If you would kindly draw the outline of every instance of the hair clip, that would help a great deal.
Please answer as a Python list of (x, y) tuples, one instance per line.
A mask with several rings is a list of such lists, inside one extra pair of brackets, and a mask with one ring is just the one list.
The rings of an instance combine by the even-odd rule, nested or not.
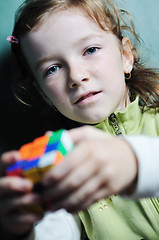
[(7, 39), (8, 42), (18, 44), (19, 42), (18, 38), (17, 38), (13, 36), (8, 36)]

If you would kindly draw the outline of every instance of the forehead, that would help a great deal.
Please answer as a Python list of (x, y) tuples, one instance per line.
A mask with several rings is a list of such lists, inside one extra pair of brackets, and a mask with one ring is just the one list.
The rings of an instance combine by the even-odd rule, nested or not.
[(37, 62), (41, 62), (43, 58), (47, 58), (50, 56), (56, 58), (62, 58), (66, 56), (71, 55), (72, 50), (78, 49), (82, 46), (87, 45), (86, 42), (89, 44), (92, 39), (99, 39), (104, 41), (108, 36), (106, 35), (114, 35), (112, 34), (106, 34), (111, 31), (106, 31), (101, 28), (86, 12), (76, 8), (73, 8), (55, 12), (49, 15), (45, 20), (36, 26), (21, 39), (22, 50), (30, 66), (35, 69), (37, 65)]
[(94, 19), (90, 17), (86, 11), (82, 9), (76, 7), (72, 7), (72, 8), (61, 10), (56, 10), (52, 12), (45, 18), (36, 25), (31, 31), (31, 32), (35, 32), (44, 33), (49, 32), (49, 30), (53, 28), (55, 32), (54, 31), (54, 36), (60, 33), (60, 32), (70, 34), (72, 29), (75, 31), (77, 25), (80, 26), (84, 26), (83, 30), (83, 32), (85, 28), (92, 28), (95, 30), (99, 31), (100, 26), (98, 25)]
[(41, 44), (51, 45), (54, 44), (54, 48), (56, 44), (59, 45), (60, 40), (60, 44), (64, 45), (67, 41), (69, 38), (69, 42), (73, 41), (75, 42), (81, 39), (81, 40), (89, 35), (94, 34), (100, 34), (101, 32), (105, 32), (105, 31), (101, 29), (99, 25), (90, 17), (88, 15), (86, 12), (76, 8), (73, 8), (64, 10), (54, 12), (36, 26), (21, 39), (22, 47), (23, 50), (27, 45), (34, 43), (35, 43), (34, 49), (35, 48), (39, 48)]

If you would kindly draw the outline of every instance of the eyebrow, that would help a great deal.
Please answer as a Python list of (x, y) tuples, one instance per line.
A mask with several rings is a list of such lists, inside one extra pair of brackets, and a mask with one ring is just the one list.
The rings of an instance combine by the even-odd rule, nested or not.
[(85, 42), (91, 39), (96, 38), (101, 38), (103, 37), (99, 34), (92, 33), (92, 34), (86, 36), (78, 40), (75, 44), (77, 44), (77, 45), (82, 42)]
[(48, 61), (51, 61), (53, 58), (52, 54), (51, 56), (46, 57), (38, 61), (35, 68), (36, 70), (44, 63)]
[[(88, 35), (84, 37), (83, 37), (77, 41), (74, 45), (77, 45), (78, 47), (79, 43), (85, 42), (93, 38), (94, 37), (102, 38), (103, 37), (99, 34), (95, 34), (93, 33), (89, 35)], [(48, 61), (50, 61), (56, 56), (51, 55), (49, 56), (44, 58), (38, 61), (35, 68), (36, 70), (44, 63)]]

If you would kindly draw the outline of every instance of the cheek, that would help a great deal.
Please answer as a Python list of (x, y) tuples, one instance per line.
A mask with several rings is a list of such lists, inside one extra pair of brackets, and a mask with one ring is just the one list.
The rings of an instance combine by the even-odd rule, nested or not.
[(98, 74), (98, 76), (101, 75), (102, 77), (109, 78), (113, 77), (115, 75), (119, 74), (119, 71), (121, 71), (123, 67), (122, 68), (121, 55), (117, 52), (115, 52), (110, 49), (103, 53), (102, 56), (99, 57), (94, 65), (94, 72)]
[(54, 106), (58, 109), (60, 108), (61, 110), (61, 107), (65, 107), (66, 103), (66, 93), (65, 95), (61, 88), (56, 87), (52, 88), (54, 87), (47, 87), (46, 90), (47, 97), (49, 98), (53, 105), (56, 105)]
[(49, 82), (46, 82), (42, 84), (40, 84), (40, 86), (42, 90), (48, 99), (54, 104), (55, 100), (58, 100), (59, 99), (61, 95), (60, 90), (60, 88), (59, 88), (55, 85), (48, 81)]

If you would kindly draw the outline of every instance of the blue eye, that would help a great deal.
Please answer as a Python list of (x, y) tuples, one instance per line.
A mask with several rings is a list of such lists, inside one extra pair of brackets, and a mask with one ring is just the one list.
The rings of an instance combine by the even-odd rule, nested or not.
[(60, 68), (61, 67), (54, 65), (56, 66), (52, 66), (45, 71), (44, 76), (46, 77), (50, 75), (54, 75)]
[(85, 53), (87, 55), (91, 55), (95, 53), (98, 49), (97, 47), (91, 47), (87, 49)]

